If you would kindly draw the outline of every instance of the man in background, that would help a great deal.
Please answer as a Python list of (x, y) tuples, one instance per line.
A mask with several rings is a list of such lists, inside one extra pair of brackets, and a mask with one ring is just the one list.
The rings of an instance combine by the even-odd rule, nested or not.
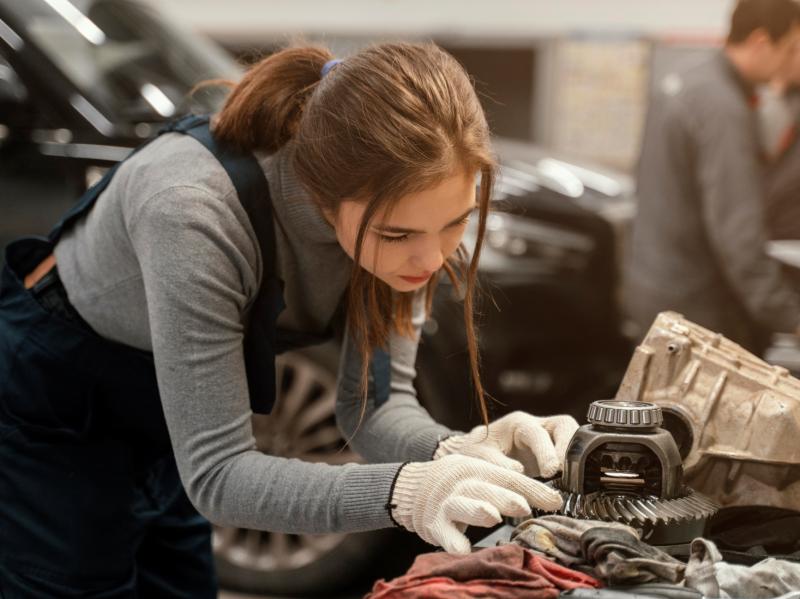
[(797, 332), (800, 324), (800, 295), (790, 286), (779, 265), (765, 254), (763, 165), (760, 152), (755, 111), (755, 86), (773, 79), (800, 42), (800, 6), (793, 0), (739, 0), (732, 14), (730, 31), (723, 49), (692, 69), (664, 77), (651, 99), (638, 169), (638, 208), (633, 227), (631, 257), (626, 279), (626, 297), (630, 314), (644, 334), (660, 310), (677, 310), (689, 319), (721, 333), (758, 354), (763, 352), (773, 331)]

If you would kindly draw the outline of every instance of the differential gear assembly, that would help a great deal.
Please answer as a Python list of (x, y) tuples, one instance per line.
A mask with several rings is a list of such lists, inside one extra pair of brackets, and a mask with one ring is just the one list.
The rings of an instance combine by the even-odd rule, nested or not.
[(653, 403), (605, 400), (592, 402), (588, 412), (589, 424), (582, 426), (574, 435), (568, 448), (562, 478), (549, 483), (562, 493), (565, 503), (559, 512), (570, 517), (622, 522), (640, 530), (643, 539), (658, 546), (686, 543), (703, 534), (706, 520), (719, 509), (713, 501), (683, 484), (683, 468), (680, 454), (673, 436), (661, 427), (663, 419), (661, 409)]

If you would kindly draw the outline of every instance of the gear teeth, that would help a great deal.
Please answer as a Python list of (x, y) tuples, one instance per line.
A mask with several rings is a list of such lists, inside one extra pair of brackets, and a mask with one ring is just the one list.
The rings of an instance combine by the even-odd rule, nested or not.
[(639, 520), (642, 522), (655, 521), (658, 517), (657, 513), (653, 509), (651, 504), (644, 500), (637, 498), (631, 501), (633, 506), (641, 516)]
[(655, 497), (641, 497), (594, 493), (586, 495), (567, 492), (561, 489), (559, 481), (551, 481), (550, 485), (560, 491), (564, 500), (564, 504), (560, 512), (568, 516), (583, 519), (594, 519), (619, 522), (634, 526), (663, 524), (667, 525), (705, 519), (712, 516), (720, 507), (707, 497), (687, 487), (683, 489), (681, 496), (673, 499), (662, 499)]
[(673, 504), (673, 500), (666, 500), (659, 503), (658, 507), (664, 515), (665, 521), (668, 525), (672, 521), (677, 521), (685, 519), (684, 516), (679, 507)]
[(634, 521), (638, 519), (634, 512), (631, 511), (630, 506), (631, 502), (621, 501), (617, 497), (612, 504), (614, 508), (617, 513), (621, 514), (624, 520), (629, 521)]

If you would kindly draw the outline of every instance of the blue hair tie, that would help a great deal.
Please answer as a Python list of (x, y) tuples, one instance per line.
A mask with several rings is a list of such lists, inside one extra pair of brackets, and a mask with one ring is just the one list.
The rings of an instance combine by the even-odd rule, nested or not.
[(342, 62), (342, 59), (334, 59), (327, 61), (321, 70), (321, 78), (323, 78), (335, 67)]

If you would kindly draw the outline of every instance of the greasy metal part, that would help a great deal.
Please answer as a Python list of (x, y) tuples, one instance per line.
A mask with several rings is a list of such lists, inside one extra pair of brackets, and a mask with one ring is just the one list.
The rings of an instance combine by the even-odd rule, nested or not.
[(592, 403), (589, 408), (586, 419), (592, 424), (597, 426), (620, 427), (627, 429), (653, 429), (661, 426), (663, 420), (661, 410), (655, 405), (643, 402), (623, 402), (622, 406), (620, 401), (599, 400)]
[(609, 401), (592, 402), (588, 412), (590, 424), (582, 426), (572, 438), (567, 449), (561, 487), (574, 493), (587, 494), (597, 491), (619, 492), (624, 494), (649, 495), (670, 499), (680, 496), (682, 470), (680, 454), (670, 432), (658, 427), (662, 420), (660, 409), (653, 404), (641, 402)]
[(652, 496), (643, 497), (619, 495), (597, 492), (587, 495), (572, 492), (562, 489), (560, 480), (549, 483), (560, 491), (564, 500), (564, 505), (559, 513), (575, 518), (614, 521), (626, 524), (639, 530), (643, 540), (655, 545), (686, 543), (698, 536), (702, 536), (706, 520), (718, 510), (718, 505), (707, 497), (687, 487), (682, 490), (682, 495), (674, 499), (664, 499)]
[[(595, 425), (585, 425), (575, 432), (567, 451), (562, 479), (564, 488), (576, 493), (586, 494), (602, 488), (641, 487), (641, 492), (663, 497), (672, 498), (678, 496), (681, 488), (681, 459), (672, 437), (665, 429), (658, 429), (648, 434), (618, 430), (601, 430)], [(615, 484), (600, 479), (616, 479)], [(635, 474), (637, 478), (628, 478), (626, 475)]]
[(764, 505), (800, 510), (800, 382), (784, 368), (770, 365), (724, 337), (691, 322), (674, 312), (664, 312), (657, 317), (644, 340), (636, 350), (615, 399), (630, 402), (650, 402), (662, 408), (665, 428), (675, 437), (684, 460), (684, 482), (722, 505)]
[(692, 541), (694, 537), (702, 535), (706, 520), (719, 508), (712, 500), (684, 485), (681, 457), (672, 435), (659, 426), (662, 422), (661, 409), (654, 404), (636, 401), (596, 401), (590, 406), (588, 416), (590, 423), (578, 429), (568, 445), (562, 480), (549, 483), (561, 493), (565, 503), (560, 512), (571, 517), (621, 522), (637, 528), (644, 539), (653, 544), (672, 544)]

